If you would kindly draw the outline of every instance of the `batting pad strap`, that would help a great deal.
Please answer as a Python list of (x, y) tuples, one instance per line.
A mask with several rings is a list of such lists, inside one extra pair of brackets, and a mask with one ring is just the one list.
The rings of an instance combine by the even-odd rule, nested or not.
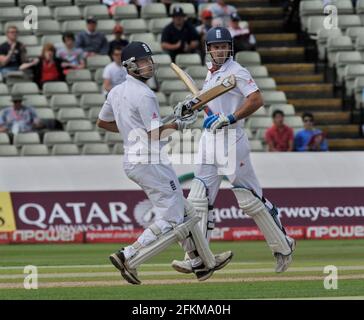
[(167, 248), (175, 242), (184, 240), (188, 236), (190, 231), (198, 222), (200, 218), (196, 216), (193, 216), (181, 224), (178, 225), (173, 229), (163, 234), (160, 234), (158, 238), (147, 246), (139, 248), (134, 256), (128, 260), (128, 264), (130, 268), (137, 268), (141, 264), (158, 254)]
[(267, 208), (262, 201), (249, 190), (245, 188), (232, 188), (238, 202), (240, 208), (243, 209), (243, 212), (254, 219), (255, 222), (264, 236), (267, 242), (273, 253), (280, 253), (284, 255), (289, 255), (292, 251), (291, 247), (284, 233), (280, 227), (273, 218), (269, 212)]

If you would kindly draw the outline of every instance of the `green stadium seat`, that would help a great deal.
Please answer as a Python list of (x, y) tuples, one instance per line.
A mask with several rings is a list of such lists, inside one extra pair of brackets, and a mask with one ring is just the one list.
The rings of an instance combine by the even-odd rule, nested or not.
[(16, 3), (15, 5), (15, 0), (3, 0), (1, 1), (0, 2), (0, 7), (15, 7)]
[(80, 70), (72, 70), (68, 72), (66, 76), (66, 80), (68, 84), (73, 84), (74, 82), (91, 81), (92, 81), (92, 77), (91, 72), (87, 69), (82, 69)]
[(345, 34), (346, 35), (350, 37), (351, 37), (352, 40), (354, 44), (356, 40), (359, 36), (364, 34), (364, 27), (362, 26), (359, 26), (355, 27), (350, 27), (346, 29)]
[(254, 115), (248, 119), (246, 123), (247, 128), (249, 128), (254, 131), (255, 130), (262, 128), (264, 129), (272, 126), (272, 121), (271, 117), (254, 117)]
[(335, 64), (338, 84), (342, 84), (344, 77), (345, 68), (347, 65), (354, 64), (362, 64), (363, 60), (360, 53), (356, 51), (350, 51), (346, 52), (338, 52), (336, 56)]
[(348, 36), (338, 36), (336, 37), (330, 37), (327, 42), (327, 47), (329, 66), (333, 67), (336, 61), (335, 61), (337, 53), (338, 52), (347, 51), (351, 51), (355, 48), (350, 37)]
[(89, 131), (93, 130), (93, 126), (90, 120), (71, 120), (67, 122), (66, 127), (66, 131), (72, 134), (73, 133), (81, 131)]
[(109, 16), (108, 10), (106, 5), (88, 5), (84, 7), (83, 16), (86, 18), (90, 16), (96, 17), (94, 18), (98, 20), (101, 19), (107, 19), (111, 18)]
[[(250, 66), (246, 68), (248, 69), (248, 70), (251, 74), (254, 79), (257, 78), (265, 78), (269, 77), (269, 74), (267, 68), (264, 66)], [(206, 67), (205, 69), (207, 70)]]
[(28, 47), (26, 48), (27, 52), (27, 57), (30, 58), (36, 58), (40, 57), (40, 56), (42, 52), (43, 46), (39, 45), (40, 46), (34, 46)]
[(72, 139), (69, 133), (64, 131), (53, 131), (49, 132), (46, 132), (43, 139), (44, 144), (48, 146), (52, 146), (56, 144), (63, 144), (72, 143)]
[(173, 114), (173, 108), (169, 106), (161, 106), (160, 109), (160, 115), (162, 118), (170, 115)]
[(265, 151), (262, 141), (258, 140), (249, 140), (250, 148), (252, 152), (261, 152)]
[(49, 108), (40, 108), (42, 109), (37, 109), (36, 112), (38, 117), (43, 120), (52, 120), (56, 119), (55, 115), (53, 110)]
[(102, 139), (100, 133), (96, 131), (83, 131), (79, 132), (75, 132), (74, 139), (74, 143), (76, 143), (78, 145), (82, 145), (86, 143), (102, 143)]
[(88, 143), (84, 145), (83, 145), (81, 153), (84, 155), (106, 155), (110, 154), (110, 150), (108, 146), (109, 145), (97, 143), (96, 144), (92, 143)]
[(62, 47), (64, 46), (61, 33), (56, 35), (44, 35), (42, 36), (40, 42), (41, 40), (41, 45), (43, 45), (47, 43), (51, 43), (57, 48)]
[(100, 32), (107, 34), (111, 34), (116, 23), (114, 20), (108, 19), (97, 20), (97, 30)]
[(81, 96), (82, 94), (91, 93), (99, 93), (100, 91), (98, 86), (95, 82), (89, 81), (85, 81), (83, 82), (77, 82), (73, 83), (71, 90), (73, 94), (74, 94), (77, 96)]
[(129, 35), (133, 33), (144, 33), (148, 31), (148, 27), (145, 20), (143, 19), (129, 19), (125, 20), (122, 20), (121, 23), (124, 29), (124, 34)]
[(77, 145), (73, 144), (57, 144), (52, 147), (51, 155), (62, 156), (63, 156), (70, 155), (68, 156), (75, 155), (79, 155), (80, 153), (78, 148)]
[(18, 37), (18, 41), (22, 43), (26, 46), (37, 46), (39, 44), (38, 39), (36, 36), (32, 35), (27, 35), (25, 36), (20, 36)]
[(360, 76), (364, 77), (364, 64), (353, 64), (351, 65), (347, 65), (344, 69), (345, 88), (346, 96), (350, 97), (354, 94), (355, 86), (354, 88), (355, 79)]
[(66, 122), (70, 120), (81, 120), (86, 119), (86, 115), (84, 110), (81, 108), (63, 108), (58, 111), (57, 119), (58, 119), (62, 122)]
[(166, 6), (162, 3), (149, 3), (141, 7), (141, 18), (146, 19), (158, 18), (167, 17), (167, 15)]
[(28, 5), (38, 6), (36, 7), (38, 8), (39, 6), (43, 6), (44, 4), (43, 0), (18, 0), (17, 3), (18, 1), (18, 6), (22, 8)]
[(108, 132), (106, 132), (105, 135), (104, 139), (105, 143), (110, 144), (108, 145), (113, 145), (117, 143), (122, 143), (122, 137), (120, 133)]
[(1, 109), (11, 106), (12, 106), (12, 102), (11, 97), (10, 95), (6, 95), (2, 96), (0, 94), (0, 111), (1, 113)]
[(318, 31), (321, 30), (324, 24), (324, 20), (327, 18), (323, 16), (309, 16), (307, 22), (307, 33), (313, 37), (317, 36)]
[(155, 93), (157, 97), (159, 105), (162, 106), (166, 106), (168, 104), (167, 99), (164, 93), (159, 91), (160, 92), (157, 92)]
[(194, 65), (200, 66), (202, 63), (200, 55), (196, 53), (192, 53), (190, 54), (178, 54), (176, 57), (176, 64), (182, 68), (183, 68)]
[(38, 21), (38, 29), (35, 30), (35, 34), (38, 36), (46, 35), (51, 34), (60, 34), (61, 32), (61, 28), (59, 22), (54, 20), (40, 20), (42, 21)]
[(78, 102), (76, 96), (72, 94), (56, 94), (52, 96), (50, 100), (50, 106), (55, 110), (66, 107), (73, 108), (78, 107)]
[(96, 94), (90, 93), (92, 94), (84, 94), (82, 95), (80, 100), (80, 104), (83, 109), (89, 109), (95, 107), (102, 107), (106, 99), (104, 95), (99, 93), (100, 94)]
[(69, 89), (67, 84), (66, 82), (56, 81), (48, 82), (44, 83), (43, 88), (43, 94), (47, 97), (49, 97), (55, 94), (67, 94), (69, 93)]
[(289, 104), (273, 104), (275, 105), (271, 105), (268, 109), (268, 115), (271, 116), (275, 110), (279, 110), (282, 111), (285, 115), (286, 116), (294, 116), (295, 114), (295, 109), (293, 105)]
[(297, 116), (286, 116), (285, 119), (285, 123), (289, 126), (293, 128), (303, 128), (303, 122), (301, 117)]
[(187, 17), (194, 18), (196, 17), (196, 13), (194, 5), (192, 3), (180, 2), (175, 2), (170, 6), (169, 13), (172, 14), (174, 7), (176, 7), (177, 6), (182, 8), (184, 12), (187, 16)]
[(15, 94), (29, 95), (34, 94), (39, 94), (39, 89), (36, 83), (30, 82), (26, 82), (22, 83), (15, 83), (12, 88), (11, 93), (12, 95)]
[(256, 78), (255, 81), (258, 87), (261, 91), (275, 91), (277, 86), (275, 80), (272, 78)]
[(184, 89), (185, 91), (176, 92), (172, 92), (169, 97), (169, 105), (173, 106), (172, 107), (176, 105), (180, 102), (185, 100), (188, 95), (191, 95), (191, 93), (190, 91), (186, 91), (186, 89)]
[(134, 19), (138, 18), (138, 12), (136, 6), (133, 4), (128, 4), (128, 5), (117, 7), (115, 8), (114, 19), (117, 20), (130, 19)]
[(14, 135), (14, 138), (13, 143), (15, 146), (19, 146), (27, 144), (38, 144), (40, 143), (40, 139), (38, 133), (34, 132), (29, 132), (31, 133), (19, 133)]
[(259, 53), (258, 52), (248, 51), (241, 51), (243, 52), (238, 52), (235, 57), (236, 61), (243, 66), (248, 66), (261, 65), (261, 58)]
[(38, 109), (39, 108), (48, 108), (49, 106), (49, 104), (45, 96), (43, 95), (39, 95), (36, 94), (32, 95), (25, 95), (23, 96), (24, 102), (24, 104), (32, 106)]
[(49, 156), (49, 152), (47, 146), (43, 144), (37, 144), (35, 145), (23, 145), (21, 149), (20, 154), (22, 156)]
[(105, 55), (94, 55), (96, 56), (91, 56), (87, 58), (87, 68), (91, 71), (95, 70), (99, 68), (103, 68), (108, 64), (112, 61), (111, 60), (109, 56)]
[(327, 29), (323, 28), (318, 31), (317, 38), (317, 44), (319, 56), (320, 61), (321, 60), (325, 60), (327, 53), (327, 42), (329, 38), (336, 38), (343, 35), (340, 29)]
[(62, 6), (60, 7), (56, 7), (54, 10), (54, 18), (58, 21), (78, 20), (81, 19), (82, 15), (80, 10), (79, 7), (75, 6)]
[(179, 79), (176, 73), (169, 67), (160, 67), (157, 69), (156, 76), (159, 82), (161, 82), (165, 80), (177, 80)]
[(2, 83), (0, 83), (0, 96), (5, 95), (9, 95), (9, 91), (7, 85)]
[(149, 29), (153, 34), (161, 33), (165, 27), (166, 26), (170, 23), (171, 23), (172, 19), (168, 17), (167, 18), (151, 19), (149, 22)]
[(323, 1), (321, 0), (316, 0), (314, 1), (301, 1), (300, 4), (299, 12), (301, 23), (303, 30), (307, 29), (308, 18), (312, 16), (322, 16), (324, 13)]
[(149, 42), (148, 44), (151, 49), (154, 55), (155, 54), (160, 54), (164, 52), (164, 50), (162, 48), (160, 43), (156, 41), (152, 41), (154, 42)]
[(0, 155), (1, 157), (10, 156), (19, 156), (17, 148), (13, 145), (2, 145), (0, 148)]
[(38, 6), (37, 4), (37, 13), (38, 21), (43, 20), (48, 20), (53, 18), (52, 13), (50, 7), (46, 6)]
[(15, 21), (18, 20), (23, 20), (23, 11), (18, 7), (2, 7), (0, 11), (0, 22), (5, 22), (13, 20)]
[(122, 144), (116, 143), (118, 144), (115, 144), (112, 150), (112, 154), (115, 154), (120, 155), (124, 154), (124, 149)]
[[(364, 77), (362, 76), (358, 77), (357, 77), (354, 82), (354, 91), (356, 106), (357, 109), (360, 109), (361, 105), (362, 104), (364, 103), (363, 99), (363, 95), (362, 93), (364, 89)], [(363, 108), (364, 106), (364, 105), (362, 106)]]
[(6, 133), (0, 133), (0, 146), (1, 144), (0, 148), (3, 146), (1, 145), (6, 145), (10, 144), (10, 140), (8, 134)]
[(261, 107), (255, 111), (253, 115), (255, 117), (267, 117), (267, 112), (265, 108), (263, 107)]
[(100, 4), (100, 1), (98, 0), (73, 0), (75, 1), (75, 5), (80, 6), (78, 7), (83, 7), (87, 5), (96, 5)]
[(153, 60), (157, 65), (162, 66), (170, 66), (171, 62), (172, 62), (171, 57), (167, 54), (155, 54), (157, 55), (153, 55)]
[(64, 21), (62, 25), (62, 28), (63, 32), (68, 32), (77, 33), (86, 30), (86, 21), (84, 20), (73, 20), (69, 21)]
[(88, 114), (88, 119), (94, 123), (98, 118), (99, 114), (101, 110), (101, 106), (97, 107), (93, 107), (89, 109)]
[(155, 41), (155, 38), (153, 34), (151, 33), (135, 33), (130, 35), (129, 40), (130, 42), (135, 41), (139, 41), (144, 42), (148, 44)]
[(287, 99), (285, 93), (281, 91), (266, 91), (268, 92), (263, 92), (262, 94), (264, 101), (265, 105), (268, 106), (274, 104), (285, 104), (287, 103)]
[(97, 84), (101, 86), (102, 85), (104, 80), (103, 77), (104, 68), (99, 68), (95, 71), (94, 76), (94, 80)]
[(161, 88), (159, 89), (167, 95), (178, 91), (185, 91), (186, 89), (184, 83), (180, 80), (166, 80), (161, 83)]
[(73, 5), (72, 4), (72, 0), (46, 0), (46, 5), (50, 7), (67, 6)]
[[(19, 36), (28, 35), (32, 35), (33, 31), (32, 29), (26, 29), (24, 26), (24, 22), (22, 21), (7, 21), (4, 26), (4, 34), (5, 32), (9, 26), (16, 26), (18, 30), (18, 34)], [(1, 21), (0, 23), (1, 25)]]
[(362, 23), (359, 15), (339, 15), (338, 18), (338, 27), (343, 31), (350, 27), (355, 27), (362, 26)]
[(205, 66), (193, 65), (195, 66), (188, 66), (185, 71), (187, 72), (190, 77), (194, 80), (198, 80), (205, 79), (208, 71), (207, 67)]

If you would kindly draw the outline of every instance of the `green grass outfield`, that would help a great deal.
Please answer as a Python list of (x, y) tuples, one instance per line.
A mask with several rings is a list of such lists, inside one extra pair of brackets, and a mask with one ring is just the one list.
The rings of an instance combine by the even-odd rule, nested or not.
[[(364, 299), (364, 240), (306, 240), (298, 242), (293, 263), (287, 272), (280, 274), (274, 273), (275, 261), (264, 241), (227, 242), (212, 242), (212, 248), (214, 252), (233, 250), (234, 258), (226, 268), (217, 272), (207, 281), (199, 282), (191, 275), (179, 274), (170, 267), (170, 262), (174, 259), (183, 257), (183, 252), (176, 244), (141, 267), (139, 273), (142, 285), (136, 287), (123, 281), (116, 269), (109, 263), (108, 255), (118, 249), (118, 245), (113, 244), (47, 245), (0, 245), (0, 300), (7, 299), (209, 299), (234, 299), (319, 298), (355, 298)], [(38, 290), (27, 290), (23, 288), (24, 275), (23, 267), (27, 265), (34, 265), (39, 268)], [(323, 270), (326, 265), (334, 265), (338, 267), (338, 290), (328, 290), (324, 288), (324, 279), (327, 275)]]

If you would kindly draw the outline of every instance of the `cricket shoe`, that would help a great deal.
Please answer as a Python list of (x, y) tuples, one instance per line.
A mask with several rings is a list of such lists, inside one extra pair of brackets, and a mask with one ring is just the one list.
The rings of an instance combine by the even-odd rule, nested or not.
[(292, 254), (295, 249), (296, 245), (296, 241), (292, 238), (291, 237), (287, 237), (290, 244), (292, 250), (290, 254), (288, 255), (284, 255), (280, 253), (274, 253), (277, 263), (276, 264), (275, 272), (277, 273), (281, 273), (286, 271), (291, 263), (292, 263)]
[(126, 259), (122, 251), (118, 251), (110, 255), (109, 258), (112, 263), (120, 272), (122, 277), (128, 282), (132, 284), (141, 284), (141, 281), (138, 279), (137, 274), (137, 270), (129, 267), (126, 261)]
[[(219, 254), (216, 254), (215, 257), (216, 264), (214, 268), (209, 270), (215, 271), (219, 270), (226, 266), (231, 260), (233, 256), (233, 252), (231, 251), (227, 251)], [(175, 260), (172, 263), (172, 267), (177, 271), (182, 273), (186, 273), (186, 274), (194, 272), (190, 259), (186, 259), (188, 260), (181, 260), (183, 261)]]

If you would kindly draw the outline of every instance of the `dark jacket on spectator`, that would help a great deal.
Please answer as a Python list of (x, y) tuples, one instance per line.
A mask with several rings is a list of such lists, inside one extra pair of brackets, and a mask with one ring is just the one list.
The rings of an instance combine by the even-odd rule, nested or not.
[[(39, 58), (39, 63), (33, 67), (34, 78), (34, 82), (36, 82), (40, 88), (41, 88), (43, 84), (41, 82), (42, 77), (43, 61), (44, 60), (43, 58)], [(64, 81), (65, 79), (61, 65), (62, 61), (61, 59), (55, 57), (54, 60), (57, 69), (59, 74), (59, 81)]]
[(84, 31), (82, 31), (77, 35), (76, 40), (76, 46), (77, 48), (81, 48), (86, 52), (93, 52), (98, 54), (107, 55), (109, 47), (108, 42), (104, 34), (99, 32), (96, 32), (92, 34), (88, 32)]

